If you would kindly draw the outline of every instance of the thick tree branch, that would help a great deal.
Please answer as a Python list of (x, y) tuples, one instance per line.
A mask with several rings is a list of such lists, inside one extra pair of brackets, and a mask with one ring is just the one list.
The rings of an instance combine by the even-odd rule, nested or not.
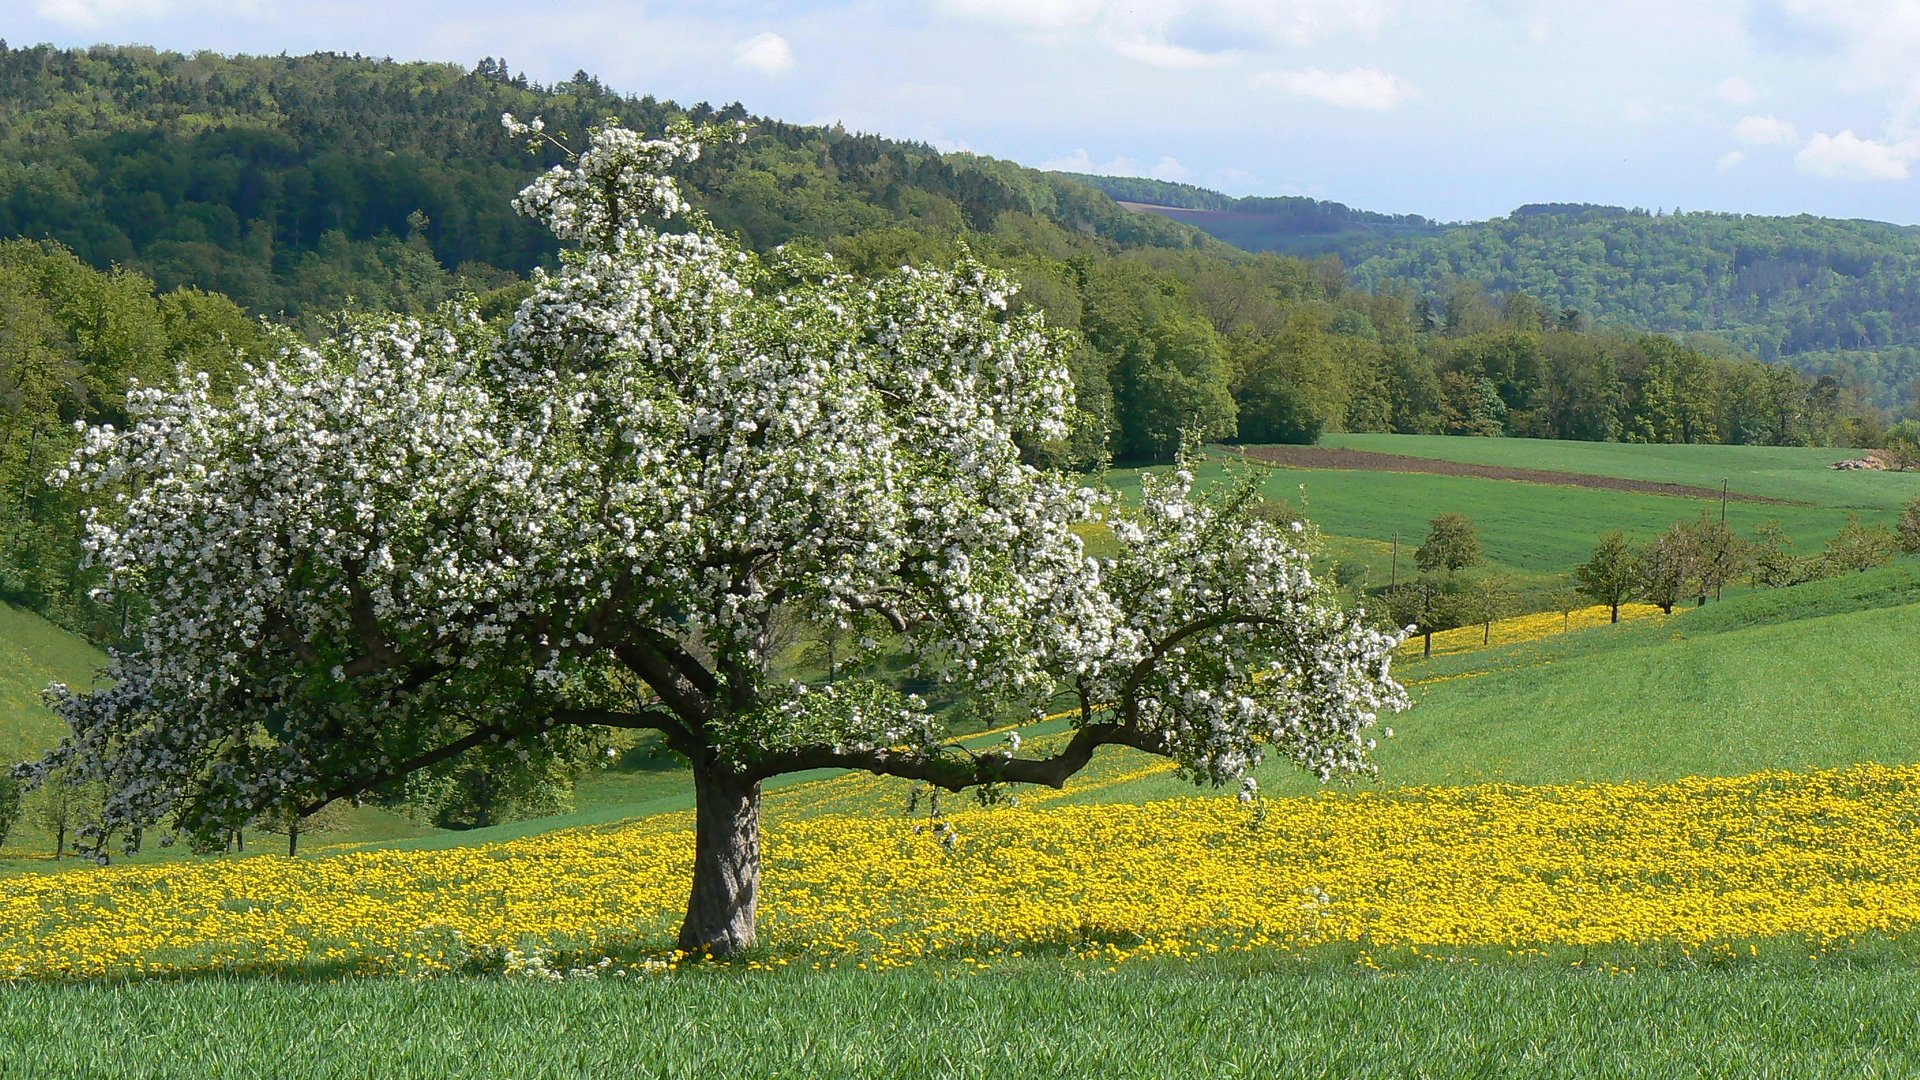
[(495, 737), (505, 737), (507, 729), (501, 722), (479, 726), (461, 738), (405, 760), (362, 779), (348, 782), (329, 790), (315, 801), (298, 808), (298, 815), (303, 817), (316, 812), (337, 799), (354, 796), (398, 780), (414, 772), (452, 758)]
[(502, 740), (556, 726), (597, 726), (656, 730), (664, 735), (669, 746), (683, 754), (698, 747), (676, 716), (664, 710), (645, 710), (633, 713), (608, 710), (562, 710), (552, 713), (547, 724), (537, 728), (511, 729), (503, 721), (481, 725), (462, 737), (404, 760), (371, 776), (330, 789), (318, 799), (297, 809), (302, 817), (316, 812), (335, 800), (360, 794), (397, 781), (412, 773), (445, 761), (496, 738)]
[(588, 727), (599, 726), (636, 730), (653, 730), (661, 733), (669, 747), (682, 754), (693, 756), (701, 749), (699, 743), (678, 716), (663, 708), (629, 712), (602, 710), (558, 710), (552, 715), (555, 725)]
[(944, 747), (934, 752), (885, 748), (855, 750), (818, 745), (766, 756), (740, 772), (744, 780), (755, 782), (786, 773), (819, 768), (859, 769), (878, 774), (922, 781), (954, 792), (991, 783), (1026, 783), (1058, 788), (1088, 764), (1094, 751), (1103, 745), (1123, 745), (1166, 757), (1169, 747), (1163, 736), (1121, 724), (1090, 724), (1079, 728), (1066, 746), (1052, 756), (1038, 759), (1012, 757), (1000, 751), (978, 754), (956, 747)]
[(704, 731), (712, 714), (712, 692), (702, 690), (684, 676), (670, 658), (642, 637), (631, 641), (614, 644), (614, 652), (635, 675), (639, 676), (672, 712), (692, 731)]

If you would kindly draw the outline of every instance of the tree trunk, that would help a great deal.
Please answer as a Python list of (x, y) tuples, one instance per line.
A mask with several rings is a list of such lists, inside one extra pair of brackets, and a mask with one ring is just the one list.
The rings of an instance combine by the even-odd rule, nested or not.
[(1620, 604), (1614, 603), (1611, 609), (1611, 623), (1618, 624), (1620, 617)]
[(679, 939), (679, 947), (689, 952), (706, 952), (718, 956), (733, 956), (755, 943), (755, 917), (760, 870), (759, 783), (746, 783), (731, 772), (719, 768), (695, 766), (696, 812), (695, 864), (687, 911)]
[(1432, 653), (1432, 644), (1433, 632), (1429, 629), (1424, 631), (1423, 638), (1424, 642), (1423, 651), (1423, 657), (1431, 657)]
[(288, 854), (291, 858), (297, 854), (297, 846), (299, 834), (299, 822), (296, 817), (289, 825), (288, 832)]

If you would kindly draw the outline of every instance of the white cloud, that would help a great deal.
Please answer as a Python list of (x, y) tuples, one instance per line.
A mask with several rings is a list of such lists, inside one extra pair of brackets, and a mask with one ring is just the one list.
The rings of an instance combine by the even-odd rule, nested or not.
[(1260, 178), (1248, 170), (1233, 166), (1229, 166), (1216, 170), (1212, 175), (1211, 186), (1218, 190), (1233, 193), (1250, 191), (1260, 185)]
[(1798, 132), (1792, 124), (1771, 116), (1750, 115), (1745, 117), (1736, 124), (1731, 134), (1740, 143), (1753, 146), (1770, 145), (1791, 145), (1798, 141)]
[(1191, 48), (1143, 38), (1106, 40), (1105, 44), (1119, 55), (1154, 66), (1173, 69), (1192, 69), (1218, 67), (1231, 62), (1231, 57), (1225, 54), (1204, 52)]
[(1148, 173), (1152, 178), (1168, 181), (1191, 183), (1195, 176), (1195, 172), (1171, 156), (1163, 156)]
[(994, 25), (1032, 31), (1059, 32), (1083, 28), (1093, 23), (1107, 5), (1103, 0), (943, 0), (942, 6), (955, 15)]
[(1546, 15), (1537, 15), (1527, 21), (1525, 29), (1529, 40), (1536, 45), (1547, 45), (1551, 40), (1554, 33), (1554, 24)]
[(1827, 178), (1862, 180), (1900, 180), (1910, 177), (1912, 162), (1920, 157), (1920, 140), (1891, 143), (1859, 138), (1850, 130), (1842, 130), (1838, 135), (1816, 134), (1795, 157), (1795, 165), (1802, 172)]
[(1722, 155), (1716, 162), (1716, 168), (1722, 171), (1732, 170), (1744, 161), (1744, 152), (1737, 150), (1732, 150)]
[(1788, 19), (1789, 29), (1812, 39), (1832, 43), (1843, 56), (1845, 81), (1857, 87), (1871, 87), (1889, 92), (1888, 125), (1897, 137), (1920, 132), (1920, 68), (1913, 60), (1920, 52), (1920, 4), (1912, 0), (1778, 0), (1778, 11)]
[(1043, 170), (1069, 172), (1094, 175), (1148, 177), (1161, 180), (1191, 183), (1195, 175), (1194, 171), (1172, 156), (1163, 156), (1154, 165), (1147, 167), (1134, 158), (1122, 155), (1103, 162), (1095, 162), (1085, 148), (1077, 148), (1072, 154), (1043, 162), (1037, 167)]
[(1729, 104), (1740, 105), (1751, 104), (1760, 95), (1756, 86), (1745, 78), (1736, 76), (1721, 80), (1714, 88), (1713, 93), (1716, 98)]
[(1357, 67), (1344, 72), (1331, 72), (1320, 69), (1266, 71), (1254, 76), (1250, 83), (1255, 89), (1272, 88), (1297, 96), (1307, 97), (1342, 108), (1377, 110), (1389, 109), (1414, 95), (1415, 89), (1403, 80), (1374, 68)]
[(738, 44), (734, 54), (734, 64), (756, 70), (766, 75), (776, 75), (791, 69), (795, 64), (795, 58), (790, 44), (782, 35), (770, 32), (762, 32)]

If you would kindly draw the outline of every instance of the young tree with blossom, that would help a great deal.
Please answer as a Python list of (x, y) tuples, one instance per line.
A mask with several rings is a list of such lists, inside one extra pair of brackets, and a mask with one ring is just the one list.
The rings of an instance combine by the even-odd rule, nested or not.
[[(1372, 630), (1315, 577), (1293, 531), (1252, 519), (1246, 499), (1195, 497), (1187, 470), (1148, 479), (1138, 507), (1120, 514), (1095, 492), (1023, 462), (1020, 442), (1064, 437), (1072, 397), (1062, 338), (1031, 315), (1008, 312), (1008, 282), (977, 263), (856, 280), (817, 260), (744, 252), (684, 203), (669, 171), (727, 132), (681, 127), (656, 140), (608, 126), (580, 154), (526, 187), (516, 205), (573, 245), (501, 330), (456, 307), (429, 319), (368, 322), (246, 373), (225, 402), (199, 378), (131, 395), (127, 429), (94, 428), (60, 479), (96, 495), (87, 541), (113, 588), (143, 599), (145, 647), (116, 655), (103, 690), (49, 692), (73, 732), (44, 764), (106, 783), (106, 832), (164, 823), (193, 833), (393, 787), (409, 774), (470, 754), (537, 771), (599, 727), (651, 729), (691, 763), (698, 826), (682, 947), (729, 955), (754, 942), (761, 782), (807, 768), (861, 769), (956, 790), (1011, 783), (1061, 785), (1103, 745), (1123, 745), (1172, 758), (1197, 782), (1234, 783), (1271, 752), (1329, 777), (1368, 771), (1369, 728), (1406, 698), (1387, 670), (1396, 635)], [(776, 663), (775, 629), (797, 624), (911, 651), (919, 670), (991, 706), (1037, 709), (1065, 694), (1078, 703), (1072, 736), (1049, 755), (955, 744), (919, 701), (884, 679), (808, 680)], [(1119, 554), (1092, 560), (1071, 526), (1105, 515)]]

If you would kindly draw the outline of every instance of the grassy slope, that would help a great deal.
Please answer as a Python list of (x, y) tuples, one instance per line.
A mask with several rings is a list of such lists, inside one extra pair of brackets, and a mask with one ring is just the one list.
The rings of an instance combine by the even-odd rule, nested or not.
[(1920, 494), (1920, 473), (1882, 473), (1831, 470), (1828, 466), (1857, 452), (1828, 448), (1762, 447), (1702, 445), (1645, 445), (1520, 439), (1368, 434), (1329, 434), (1321, 442), (1332, 447), (1497, 466), (1541, 469), (1717, 488), (1726, 480), (1733, 491), (1838, 508), (1888, 509)]
[[(1402, 574), (1411, 573), (1412, 557), (1432, 518), (1447, 511), (1465, 513), (1475, 521), (1488, 559), (1525, 577), (1565, 574), (1589, 556), (1600, 537), (1614, 528), (1624, 529), (1635, 540), (1649, 538), (1676, 521), (1719, 512), (1719, 501), (1432, 474), (1270, 468), (1262, 486), (1267, 497), (1300, 502), (1304, 484), (1308, 516), (1333, 538), (1337, 554), (1368, 564), (1375, 584), (1387, 580), (1391, 541), (1398, 532)], [(1727, 520), (1737, 530), (1747, 534), (1769, 519), (1778, 519), (1802, 552), (1815, 551), (1848, 520), (1842, 507), (1732, 503)], [(1109, 477), (1124, 494), (1137, 493), (1139, 470), (1118, 470)], [(1201, 483), (1221, 478), (1230, 466), (1210, 459), (1195, 470)], [(1862, 512), (1863, 520), (1893, 523), (1897, 512), (1892, 506)]]
[[(41, 691), (52, 681), (86, 687), (106, 664), (106, 655), (88, 642), (27, 611), (0, 602), (0, 766), (36, 757), (54, 745), (65, 732), (65, 725), (41, 701)], [(351, 810), (344, 837), (368, 842), (439, 831), (423, 829), (394, 814), (370, 807)], [(30, 813), (7, 838), (8, 859), (0, 859), (0, 868), (48, 865), (39, 852), (52, 845), (49, 837), (34, 824)], [(265, 838), (270, 849), (275, 841)]]
[[(1400, 786), (1500, 781), (1531, 784), (1605, 780), (1659, 781), (1687, 775), (1735, 775), (1764, 769), (1830, 767), (1865, 761), (1896, 763), (1920, 760), (1920, 672), (1910, 663), (1920, 622), (1920, 561), (1909, 560), (1887, 570), (1748, 595), (1664, 619), (1596, 628), (1460, 656), (1397, 662), (1396, 675), (1412, 684), (1415, 709), (1389, 720), (1397, 734), (1377, 751), (1381, 785)], [(1133, 751), (1108, 748), (1063, 796), (1032, 792), (1049, 803), (1140, 801), (1195, 792), (1155, 758)], [(1271, 795), (1304, 795), (1321, 789), (1316, 780), (1285, 763), (1270, 763), (1259, 772), (1262, 789)], [(821, 809), (855, 810), (858, 804), (822, 798)], [(897, 807), (903, 786), (877, 804)]]
[(0, 763), (20, 760), (43, 750), (55, 743), (65, 728), (55, 715), (41, 703), (41, 692), (49, 683), (61, 681), (77, 686), (88, 686), (106, 661), (105, 655), (84, 640), (27, 611), (0, 602)]

